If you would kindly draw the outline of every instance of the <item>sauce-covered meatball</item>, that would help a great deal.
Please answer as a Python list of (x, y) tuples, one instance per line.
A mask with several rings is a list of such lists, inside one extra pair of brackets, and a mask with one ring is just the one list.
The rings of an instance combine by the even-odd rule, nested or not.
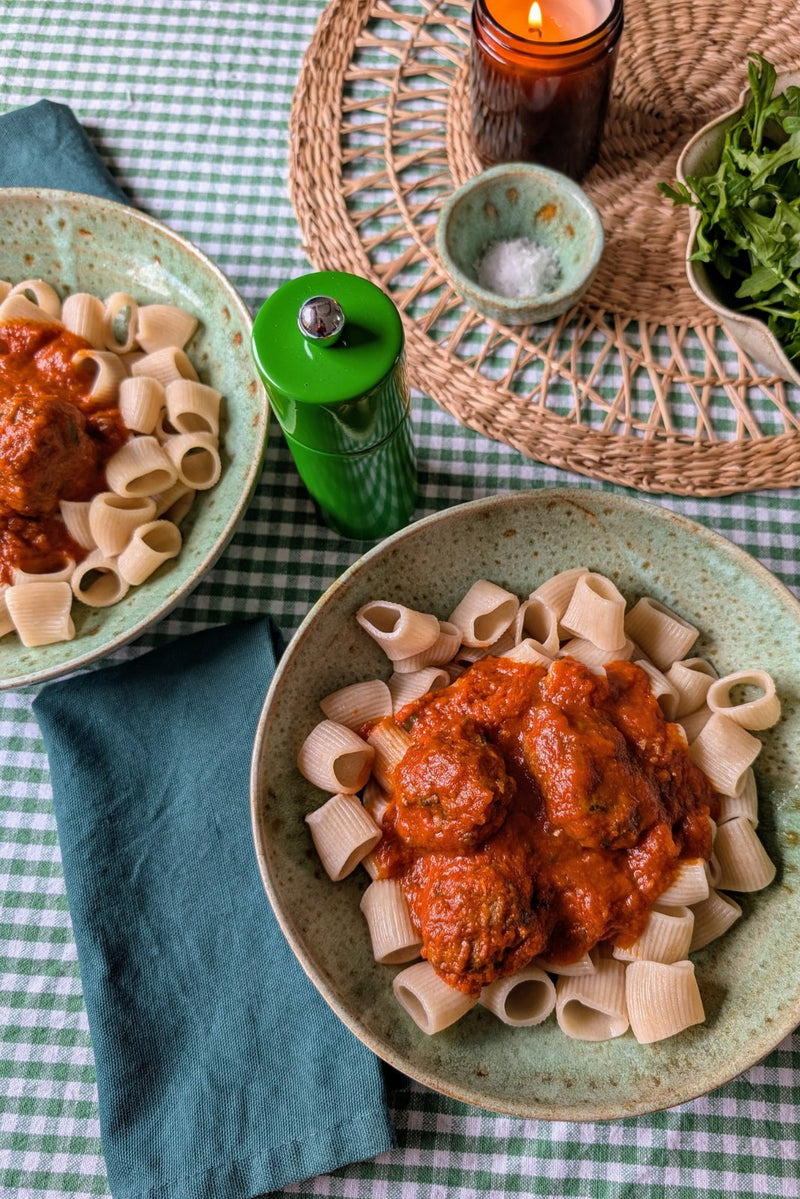
[(0, 500), (15, 512), (27, 516), (38, 516), (56, 511), (60, 497), (68, 492), (73, 479), (96, 466), (97, 453), (95, 445), (87, 433), (85, 417), (74, 405), (65, 400), (49, 396), (35, 397), (23, 394), (7, 398), (0, 397)]
[(396, 831), (406, 842), (414, 848), (455, 852), (476, 847), (501, 826), (514, 791), (514, 783), (507, 773), (502, 755), (473, 727), (467, 725), (434, 734), (409, 748), (396, 773)]

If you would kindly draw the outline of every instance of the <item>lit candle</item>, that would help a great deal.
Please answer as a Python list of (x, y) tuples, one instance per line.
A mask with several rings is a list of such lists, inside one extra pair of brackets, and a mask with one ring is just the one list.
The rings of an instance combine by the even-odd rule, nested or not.
[(473, 6), (470, 76), (473, 139), (480, 158), (487, 163), (522, 161), (538, 162), (580, 179), (596, 161), (623, 22), (623, 0), (503, 0), (476, 0)]

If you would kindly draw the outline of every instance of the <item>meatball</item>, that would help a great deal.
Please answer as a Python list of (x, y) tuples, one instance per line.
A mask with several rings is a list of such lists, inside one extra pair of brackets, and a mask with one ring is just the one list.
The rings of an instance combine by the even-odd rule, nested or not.
[(53, 397), (34, 398), (25, 394), (0, 400), (0, 500), (15, 512), (25, 516), (38, 516), (54, 512), (57, 508), (59, 497), (79, 470), (96, 457), (96, 449), (86, 430), (85, 418), (79, 410), (69, 402)]
[(544, 948), (546, 937), (533, 897), (533, 881), (503, 861), (479, 855), (475, 857), (432, 855), (419, 860), (415, 867), (415, 885), (409, 904), (416, 926), (422, 929), (424, 954), (443, 979), (451, 985), (471, 994), (478, 994), (484, 985), (519, 970)]
[(451, 728), (444, 732), (433, 733), (409, 748), (396, 771), (396, 832), (411, 846), (418, 849), (455, 852), (473, 849), (484, 841), (502, 825), (516, 786), (507, 773), (502, 755), (475, 730)]
[(643, 832), (650, 827), (660, 812), (659, 798), (653, 784), (636, 761), (622, 733), (601, 713), (589, 711), (583, 714), (569, 713), (549, 702), (531, 712), (523, 740), (526, 761), (544, 799), (548, 819), (585, 847), (615, 849), (634, 846)]

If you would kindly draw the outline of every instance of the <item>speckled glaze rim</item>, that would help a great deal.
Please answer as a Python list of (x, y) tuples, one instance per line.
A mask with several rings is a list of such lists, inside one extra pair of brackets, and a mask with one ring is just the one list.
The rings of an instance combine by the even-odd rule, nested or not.
[[(198, 584), (222, 553), (234, 534), (238, 523), (251, 498), (261, 471), (269, 423), (269, 407), (266, 393), (253, 367), (252, 376), (257, 388), (259, 423), (252, 426), (253, 451), (249, 462), (236, 467), (242, 470), (241, 485), (236, 501), (230, 509), (214, 540), (202, 558), (168, 595), (145, 614), (102, 644), (85, 649), (80, 638), (64, 643), (63, 661), (0, 679), (0, 690), (36, 685), (86, 667), (133, 640), (175, 608)], [(0, 189), (0, 211), (9, 204), (45, 202), (54, 208), (61, 205), (71, 210), (80, 209), (97, 217), (132, 223), (143, 232), (152, 234), (169, 243), (184, 255), (212, 281), (248, 333), (243, 353), (247, 353), (252, 322), (250, 311), (234, 286), (218, 266), (189, 240), (155, 218), (125, 204), (91, 195), (56, 189), (22, 188)]]
[[(716, 299), (710, 292), (707, 280), (706, 264), (691, 260), (696, 248), (697, 232), (701, 214), (694, 208), (689, 209), (690, 231), (685, 256), (686, 273), (689, 284), (697, 297), (727, 325), (734, 340), (747, 338), (748, 331), (768, 344), (773, 360), (769, 364), (786, 380), (800, 385), (800, 370), (794, 367), (779, 342), (764, 320), (729, 307)], [(678, 159), (676, 169), (677, 178), (685, 185), (688, 177), (697, 173), (693, 161), (713, 133), (719, 144), (718, 160), (726, 130), (740, 115), (750, 95), (750, 88), (745, 88), (741, 94), (738, 104), (713, 119), (694, 134), (684, 147)], [(775, 92), (783, 91), (787, 86), (800, 84), (800, 70), (778, 74)], [(748, 352), (758, 360), (758, 355), (752, 346), (747, 346)]]
[(613, 1120), (650, 1113), (690, 1101), (719, 1087), (766, 1057), (800, 1022), (800, 981), (778, 1018), (759, 1023), (758, 1035), (751, 1033), (741, 1051), (710, 1069), (702, 1062), (677, 1084), (665, 1080), (659, 1091), (620, 1099), (616, 1104), (589, 1098), (579, 1104), (531, 1101), (513, 1094), (487, 1097), (477, 1084), (463, 1085), (448, 1078), (446, 1069), (439, 1072), (422, 1068), (413, 1055), (400, 1052), (373, 1030), (338, 997), (334, 984), (308, 955), (292, 924), (291, 913), (283, 911), (261, 838), (266, 834), (260, 823), (260, 797), (266, 726), (273, 698), (279, 691), (320, 612), (337, 593), (345, 592), (376, 558), (393, 548), (411, 545), (433, 525), (440, 524), (461, 513), (471, 512), (478, 516), (522, 504), (546, 504), (552, 501), (584, 507), (591, 504), (610, 506), (621, 514), (633, 512), (654, 517), (666, 527), (700, 540), (705, 555), (718, 557), (722, 568), (743, 571), (756, 582), (760, 597), (767, 588), (775, 604), (788, 613), (800, 632), (800, 604), (786, 587), (753, 557), (719, 533), (649, 501), (586, 489), (551, 488), (534, 491), (505, 493), (459, 505), (420, 520), (373, 548), (348, 568), (314, 604), (285, 651), (268, 690), (256, 734), (251, 769), (251, 816), (256, 854), (262, 879), (276, 918), (307, 976), (346, 1026), (381, 1059), (423, 1085), (463, 1102), (521, 1118), (592, 1121)]
[[(436, 248), (443, 266), (460, 292), (466, 290), (484, 305), (500, 304), (511, 312), (534, 310), (539, 308), (551, 315), (556, 315), (578, 300), (590, 285), (599, 265), (604, 247), (604, 230), (598, 211), (585, 191), (569, 177), (550, 168), (528, 163), (511, 163), (492, 166), (467, 180), (448, 197), (441, 209), (436, 228)], [(447, 231), (453, 212), (465, 198), (488, 184), (493, 184), (507, 176), (510, 181), (522, 177), (529, 179), (544, 179), (555, 193), (566, 193), (580, 207), (594, 233), (593, 247), (582, 274), (568, 287), (560, 287), (542, 296), (540, 302), (530, 297), (516, 299), (502, 296), (483, 287), (463, 273), (452, 259), (447, 247)]]

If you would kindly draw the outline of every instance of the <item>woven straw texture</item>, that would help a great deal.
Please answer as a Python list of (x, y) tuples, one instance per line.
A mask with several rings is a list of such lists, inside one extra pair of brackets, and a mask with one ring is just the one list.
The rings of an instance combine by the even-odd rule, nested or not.
[(800, 393), (744, 356), (690, 289), (683, 268), (689, 217), (660, 194), (656, 182), (674, 180), (678, 154), (693, 132), (736, 102), (746, 82), (747, 51), (757, 49), (781, 71), (797, 64), (800, 53), (796, 0), (755, 0), (746, 7), (706, 4), (675, 5), (669, 0), (637, 0), (629, 4), (600, 160), (583, 183), (603, 218), (607, 245), (598, 276), (579, 306), (552, 323), (514, 330), (488, 322), (460, 299), (443, 272), (433, 245), (438, 211), (451, 191), (482, 168), (470, 144), (468, 91), (469, 1), (330, 0), (307, 50), (291, 115), (290, 189), (308, 255), (315, 268), (355, 271), (372, 279), (392, 296), (405, 321), (410, 380), (462, 423), (539, 461), (646, 491), (705, 496), (796, 484), (800, 478)]

